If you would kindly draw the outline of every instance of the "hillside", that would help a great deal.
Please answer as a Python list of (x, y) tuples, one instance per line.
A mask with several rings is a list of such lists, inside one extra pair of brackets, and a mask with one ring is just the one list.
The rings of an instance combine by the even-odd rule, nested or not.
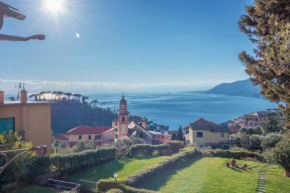
[(262, 97), (260, 94), (260, 86), (254, 86), (250, 80), (251, 79), (245, 79), (247, 80), (243, 80), (230, 83), (223, 83), (218, 85), (211, 89), (207, 91), (206, 92), (206, 93), (213, 94), (222, 94), (226, 95), (243, 96), (249, 97), (262, 98)]

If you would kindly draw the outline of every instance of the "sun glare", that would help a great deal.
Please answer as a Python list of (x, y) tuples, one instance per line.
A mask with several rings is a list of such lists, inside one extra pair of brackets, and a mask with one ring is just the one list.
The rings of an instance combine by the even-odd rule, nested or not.
[(63, 10), (63, 0), (45, 0), (45, 6), (47, 10), (54, 12), (59, 12)]

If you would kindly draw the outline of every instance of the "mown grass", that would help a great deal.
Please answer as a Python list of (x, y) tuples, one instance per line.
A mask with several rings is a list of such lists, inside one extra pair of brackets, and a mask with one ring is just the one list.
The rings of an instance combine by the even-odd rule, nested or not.
[[(249, 193), (255, 192), (257, 187), (258, 175), (259, 170), (267, 164), (245, 161), (241, 160), (237, 160), (237, 164), (241, 164), (245, 163), (249, 165), (249, 168), (245, 170), (237, 168), (228, 168), (223, 165), (229, 159), (219, 158), (199, 158), (191, 160), (183, 161), (163, 172), (155, 176), (142, 184), (139, 185), (139, 188), (143, 188), (148, 189), (159, 191), (163, 193), (177, 193), (181, 192), (196, 193), (206, 192), (208, 193), (215, 192), (230, 193), (234, 192)], [(290, 189), (290, 185), (288, 182), (288, 186)]]
[(284, 177), (284, 173), (283, 169), (278, 167), (279, 166), (273, 166), (268, 170), (267, 174), (266, 187), (266, 192), (273, 193), (289, 193), (290, 191), (290, 178), (288, 178)]
[[(116, 173), (118, 174), (118, 179), (126, 179), (127, 177), (144, 168), (149, 167), (155, 164), (160, 161), (164, 160), (168, 158), (167, 156), (154, 157), (150, 156), (145, 156), (147, 157), (137, 158), (128, 158), (120, 160), (116, 160), (106, 163), (90, 168), (69, 176), (67, 179), (67, 181), (78, 183), (88, 187), (95, 187), (95, 184), (98, 180), (103, 179), (113, 178), (113, 174)], [(94, 183), (90, 183), (82, 181), (80, 179), (93, 182)]]
[(18, 188), (12, 191), (8, 192), (9, 193), (55, 193), (58, 191), (49, 190), (49, 189), (38, 186), (28, 186), (24, 187)]

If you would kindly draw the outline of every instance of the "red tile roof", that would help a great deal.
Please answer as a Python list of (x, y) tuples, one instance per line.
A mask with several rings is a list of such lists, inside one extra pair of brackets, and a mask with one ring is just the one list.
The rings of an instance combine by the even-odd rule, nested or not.
[(183, 128), (183, 130), (188, 131), (189, 130), (189, 126), (187, 126)]
[(93, 127), (83, 126), (79, 126), (77, 127), (72, 129), (67, 132), (67, 135), (78, 134), (101, 134), (111, 129), (113, 127)]
[(239, 129), (237, 127), (233, 126), (229, 126), (230, 131), (233, 133), (235, 133), (236, 132), (237, 134)]
[(199, 119), (192, 123), (195, 124), (203, 124), (216, 125), (215, 123), (208, 121), (202, 118)]
[(54, 136), (53, 135), (53, 139), (60, 140), (68, 140), (68, 137), (64, 134), (60, 133), (58, 134)]

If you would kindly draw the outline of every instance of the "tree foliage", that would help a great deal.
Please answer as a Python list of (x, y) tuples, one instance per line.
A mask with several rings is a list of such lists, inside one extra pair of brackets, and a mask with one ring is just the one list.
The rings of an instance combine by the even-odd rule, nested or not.
[(65, 133), (71, 129), (81, 125), (92, 126), (111, 126), (111, 121), (118, 116), (114, 112), (109, 109), (107, 109), (95, 106), (91, 106), (86, 103), (82, 103), (78, 100), (68, 100), (64, 98), (61, 100), (56, 100), (52, 105), (51, 109), (51, 113), (52, 129), (54, 134)]
[(242, 16), (239, 22), (239, 27), (242, 32), (246, 34), (253, 43), (257, 46), (254, 50), (255, 56), (251, 56), (244, 51), (240, 53), (239, 58), (246, 67), (246, 73), (251, 76), (251, 81), (256, 85), (261, 85), (261, 94), (265, 95), (267, 99), (273, 102), (279, 102), (283, 101), (286, 105), (279, 105), (286, 118), (288, 126), (290, 126), (290, 57), (290, 26), (289, 15), (290, 5), (289, 0), (255, 0), (254, 5), (246, 6), (246, 10), (247, 14)]

